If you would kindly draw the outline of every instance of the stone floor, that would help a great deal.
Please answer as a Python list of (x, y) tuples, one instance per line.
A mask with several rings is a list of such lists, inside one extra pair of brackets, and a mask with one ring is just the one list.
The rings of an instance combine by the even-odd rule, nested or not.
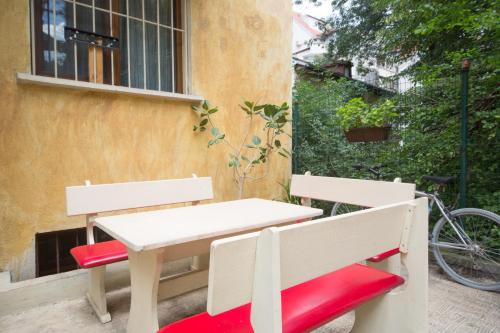
[[(430, 332), (441, 333), (447, 332), (454, 333), (500, 333), (500, 293), (486, 292), (471, 289), (457, 284), (448, 280), (445, 276), (441, 275), (435, 267), (431, 267), (430, 273), (430, 302), (429, 306)], [(53, 332), (121, 332), (125, 330), (129, 307), (130, 297), (129, 288), (113, 292), (109, 296), (109, 307), (113, 320), (105, 325), (101, 325), (91, 311), (89, 306), (84, 299), (80, 299), (62, 302), (32, 309), (26, 312), (0, 317), (0, 332), (11, 333), (38, 332), (36, 333)], [(206, 288), (169, 300), (159, 303), (159, 310), (160, 326), (171, 322), (205, 310)], [(317, 333), (335, 333), (348, 332), (352, 326), (354, 318), (353, 314), (348, 314), (315, 331)]]

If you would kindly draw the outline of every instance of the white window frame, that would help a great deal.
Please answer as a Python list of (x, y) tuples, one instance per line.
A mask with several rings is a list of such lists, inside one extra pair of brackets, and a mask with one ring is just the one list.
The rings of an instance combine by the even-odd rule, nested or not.
[[(87, 90), (112, 92), (115, 93), (123, 93), (135, 95), (143, 95), (195, 102), (203, 100), (202, 96), (192, 95), (191, 85), (190, 20), (191, 0), (181, 0), (182, 29), (173, 27), (173, 5), (171, 11), (171, 27), (160, 23), (158, 18), (158, 23), (149, 21), (145, 19), (145, 13), (144, 0), (142, 0), (143, 18), (141, 19), (129, 16), (127, 9), (127, 15), (117, 12), (112, 11), (112, 0), (109, 0), (109, 9), (95, 8), (95, 0), (92, 0), (92, 5), (83, 4), (74, 0), (62, 0), (71, 4), (76, 8), (76, 4), (92, 9), (93, 21), (95, 25), (95, 12), (96, 10), (127, 18), (127, 29), (129, 20), (135, 20), (143, 23), (143, 27), (147, 23), (156, 24), (158, 31), (161, 26), (171, 30), (172, 53), (172, 67), (174, 66), (174, 49), (173, 45), (174, 41), (174, 31), (181, 31), (183, 38), (182, 49), (183, 93), (175, 93), (175, 70), (172, 68), (172, 88), (173, 92), (168, 92), (161, 90), (160, 63), (158, 60), (158, 90), (147, 89), (146, 58), (143, 54), (144, 68), (144, 88), (134, 88), (130, 86), (131, 82), (130, 77), (130, 62), (128, 62), (128, 87), (114, 84), (114, 74), (113, 57), (111, 57), (112, 64), (111, 69), (112, 84), (107, 84), (94, 82), (78, 81), (77, 64), (77, 56), (75, 51), (75, 79), (63, 79), (57, 77), (57, 42), (55, 39), (54, 54), (54, 76), (46, 76), (36, 75), (36, 52), (35, 48), (34, 5), (34, 0), (30, 0), (30, 16), (31, 36), (30, 40), (31, 58), (31, 73), (17, 73), (17, 81), (20, 83), (50, 85)], [(159, 1), (157, 1), (157, 15), (159, 15)], [(159, 58), (160, 52), (160, 45), (158, 45), (157, 53)], [(130, 53), (129, 44), (128, 42), (126, 52)], [(130, 37), (127, 30), (127, 38)], [(55, 29), (53, 24), (50, 28)], [(143, 44), (145, 43), (145, 38), (143, 38)], [(143, 45), (143, 52), (145, 52), (145, 48)], [(146, 30), (143, 28), (143, 35)], [(94, 51), (94, 61), (96, 61)], [(158, 32), (156, 37), (159, 38)], [(96, 67), (94, 62), (94, 70)]]

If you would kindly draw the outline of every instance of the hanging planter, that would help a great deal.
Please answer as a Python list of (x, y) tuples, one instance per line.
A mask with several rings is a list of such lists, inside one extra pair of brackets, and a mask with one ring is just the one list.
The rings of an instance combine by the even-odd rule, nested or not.
[(337, 116), (343, 129), (348, 142), (372, 142), (388, 140), (391, 128), (390, 124), (390, 120), (398, 115), (394, 111), (394, 105), (390, 99), (372, 106), (364, 102), (362, 98), (353, 98), (346, 105), (337, 109)]
[(351, 143), (358, 142), (370, 142), (383, 141), (388, 140), (390, 132), (391, 126), (385, 126), (383, 127), (366, 127), (352, 128), (344, 132), (346, 137), (347, 141)]

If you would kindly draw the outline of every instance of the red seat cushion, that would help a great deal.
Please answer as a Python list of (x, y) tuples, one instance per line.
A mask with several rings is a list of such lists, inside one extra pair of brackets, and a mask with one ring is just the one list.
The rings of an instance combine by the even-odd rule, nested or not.
[(89, 245), (84, 245), (73, 248), (70, 251), (72, 255), (80, 267), (85, 268), (91, 268), (129, 259), (126, 246), (117, 240), (113, 240)]
[(400, 251), (399, 248), (395, 248), (393, 249), (377, 255), (368, 259), (368, 261), (373, 262), (379, 262), (384, 260), (389, 257), (397, 254), (401, 252)]
[[(287, 289), (282, 291), (282, 305), (283, 333), (295, 333), (308, 331), (323, 325), (332, 320), (348, 312), (371, 299), (389, 291), (405, 282), (402, 277), (359, 264), (355, 264)], [(158, 333), (202, 332), (209, 333), (248, 333), (253, 332), (250, 322), (250, 304), (247, 304), (212, 317), (206, 312), (175, 322), (162, 328)]]

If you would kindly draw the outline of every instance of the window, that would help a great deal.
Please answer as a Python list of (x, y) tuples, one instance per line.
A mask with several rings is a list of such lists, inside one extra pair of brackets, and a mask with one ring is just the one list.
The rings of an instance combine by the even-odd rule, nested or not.
[(37, 75), (142, 89), (181, 93), (185, 93), (185, 43), (186, 39), (185, 20), (185, 0), (32, 0), (33, 5), (32, 30), (33, 40), (33, 73)]
[[(86, 244), (86, 228), (78, 228), (44, 233), (37, 233), (35, 236), (36, 270), (36, 277), (39, 277), (74, 270), (79, 267), (69, 251), (74, 247)], [(110, 236), (98, 228), (94, 228), (94, 238), (96, 242), (112, 240)]]

